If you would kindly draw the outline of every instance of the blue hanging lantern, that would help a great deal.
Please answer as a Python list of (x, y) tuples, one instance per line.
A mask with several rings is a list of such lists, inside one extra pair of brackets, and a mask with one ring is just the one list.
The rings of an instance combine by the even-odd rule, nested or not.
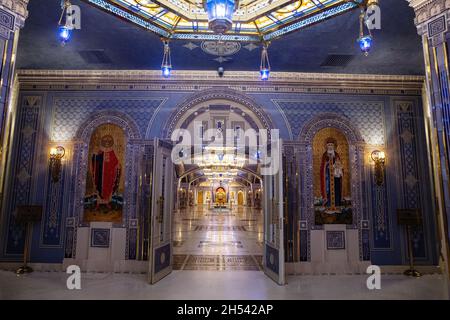
[(231, 29), (232, 25), (232, 20), (235, 9), (235, 0), (206, 0), (205, 8), (207, 12), (208, 16), (209, 28), (215, 32), (215, 33), (222, 34)]
[(70, 40), (72, 34), (72, 30), (65, 26), (59, 26), (58, 29), (58, 36), (59, 40), (63, 46)]
[(269, 79), (270, 71), (271, 70), (266, 69), (262, 69), (261, 68), (260, 73), (261, 80), (267, 80)]
[(164, 49), (163, 60), (161, 66), (162, 76), (165, 78), (169, 78), (171, 73), (172, 68), (171, 61), (171, 57), (169, 44), (167, 40), (163, 40), (164, 45)]
[(364, 36), (357, 39), (359, 40), (357, 40), (361, 50), (367, 57), (371, 49), (373, 40), (372, 36), (368, 35), (366, 36)]
[[(70, 41), (72, 34), (73, 27), (67, 20), (67, 11), (70, 6), (71, 8), (71, 5), (70, 0), (61, 0), (61, 9), (62, 9), (60, 18), (58, 24), (58, 31), (57, 29), (58, 39), (63, 47), (66, 43)], [(63, 25), (63, 21), (64, 19), (65, 23)]]
[(260, 73), (260, 78), (265, 81), (269, 79), (270, 71), (270, 65), (267, 48), (268, 46), (268, 44), (264, 44), (262, 50), (261, 58)]
[[(367, 26), (366, 22), (365, 21), (366, 11), (362, 8), (360, 15), (360, 32), (358, 40), (357, 38), (357, 43), (359, 44), (360, 50), (365, 54), (363, 55), (368, 56), (373, 44), (373, 38), (371, 34), (370, 30)], [(364, 34), (364, 25), (366, 25), (368, 32), (367, 36)]]

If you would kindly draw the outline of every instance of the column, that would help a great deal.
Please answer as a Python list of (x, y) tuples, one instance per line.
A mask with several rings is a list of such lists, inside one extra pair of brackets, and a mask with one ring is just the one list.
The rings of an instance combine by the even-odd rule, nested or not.
[(450, 0), (407, 0), (415, 11), (416, 17), (414, 21), (417, 27), (418, 33), (422, 39), (424, 53), (426, 77), (424, 96), (424, 104), (425, 124), (427, 131), (428, 147), (432, 174), (434, 181), (429, 184), (434, 183), (436, 202), (436, 206), (438, 210), (437, 221), (437, 226), (440, 242), (441, 266), (446, 269), (447, 274), (449, 274), (449, 245), (450, 235), (449, 231), (450, 215), (450, 191), (449, 178), (450, 156), (450, 102), (449, 67), (450, 13)]
[(9, 128), (10, 122), (9, 113), (10, 105), (12, 105), (14, 74), (19, 31), (24, 25), (25, 20), (28, 15), (27, 7), (29, 0), (0, 0), (0, 51), (1, 55), (0, 68), (0, 166), (3, 170), (0, 170), (0, 192), (3, 193), (3, 179), (9, 141)]

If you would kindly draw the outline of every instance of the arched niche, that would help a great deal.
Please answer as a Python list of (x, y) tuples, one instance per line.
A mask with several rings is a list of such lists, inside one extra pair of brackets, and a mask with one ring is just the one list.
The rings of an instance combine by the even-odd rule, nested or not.
[(79, 242), (81, 237), (78, 231), (79, 228), (89, 228), (92, 222), (87, 222), (83, 219), (84, 211), (84, 199), (86, 191), (86, 179), (88, 172), (89, 145), (92, 135), (96, 129), (105, 124), (111, 124), (120, 128), (123, 132), (125, 138), (124, 155), (125, 159), (122, 173), (124, 177), (123, 208), (121, 221), (112, 223), (112, 228), (122, 229), (126, 229), (126, 236), (125, 243), (121, 244), (124, 248), (123, 253), (119, 255), (124, 260), (129, 257), (129, 248), (128, 244), (130, 235), (130, 230), (137, 228), (137, 209), (136, 207), (137, 185), (133, 182), (137, 180), (139, 157), (139, 146), (138, 141), (141, 139), (137, 124), (129, 117), (125, 114), (119, 112), (109, 111), (103, 111), (89, 115), (88, 119), (83, 122), (78, 129), (74, 140), (73, 153), (73, 173), (74, 181), (71, 187), (72, 193), (70, 203), (71, 209), (69, 212), (70, 215), (67, 219), (66, 244), (65, 257), (73, 259), (86, 259), (86, 257), (77, 257), (77, 242)]
[(363, 211), (365, 206), (363, 193), (365, 176), (364, 159), (364, 153), (365, 143), (358, 129), (346, 118), (340, 115), (332, 113), (322, 113), (309, 120), (303, 127), (299, 135), (298, 139), (300, 155), (301, 190), (301, 201), (300, 210), (301, 214), (300, 223), (302, 229), (307, 232), (307, 261), (311, 261), (311, 232), (317, 230), (324, 230), (324, 225), (315, 225), (314, 195), (315, 185), (320, 182), (314, 180), (314, 153), (313, 146), (316, 135), (323, 129), (331, 128), (341, 133), (345, 138), (348, 145), (348, 168), (350, 176), (349, 186), (350, 190), (352, 205), (352, 223), (345, 226), (345, 230), (358, 230), (359, 259), (363, 261), (361, 223), (363, 219)]

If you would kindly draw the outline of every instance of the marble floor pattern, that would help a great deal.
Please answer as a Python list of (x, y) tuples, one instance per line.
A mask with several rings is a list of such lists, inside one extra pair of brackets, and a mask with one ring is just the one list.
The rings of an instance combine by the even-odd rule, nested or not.
[(367, 300), (390, 299), (449, 299), (448, 283), (443, 275), (426, 275), (419, 279), (411, 278), (400, 275), (383, 275), (381, 281), (381, 290), (368, 290), (366, 286), (367, 277), (363, 275), (323, 276), (287, 276), (288, 285), (279, 286), (261, 272), (255, 271), (175, 271), (154, 285), (149, 285), (145, 274), (91, 273), (83, 273), (81, 279), (81, 290), (67, 290), (66, 283), (68, 275), (62, 272), (35, 272), (31, 274), (18, 277), (11, 271), (0, 271), (0, 299), (159, 299), (182, 299), (186, 300), (223, 299), (241, 300), (246, 299), (340, 299), (362, 299)]
[(205, 206), (197, 206), (174, 212), (173, 224), (174, 270), (193, 270), (226, 271), (230, 270), (253, 271), (262, 270), (263, 217), (261, 210), (240, 206), (236, 206), (231, 209), (216, 209)]

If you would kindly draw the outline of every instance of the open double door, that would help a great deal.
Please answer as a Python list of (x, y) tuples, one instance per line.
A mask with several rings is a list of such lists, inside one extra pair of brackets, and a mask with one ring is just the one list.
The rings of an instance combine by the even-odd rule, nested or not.
[(150, 216), (149, 255), (149, 267), (148, 278), (152, 285), (171, 273), (173, 261), (172, 238), (171, 222), (174, 205), (174, 165), (171, 159), (172, 144), (155, 138), (154, 145), (154, 152), (152, 181), (151, 202), (150, 208), (151, 212)]
[[(152, 198), (150, 220), (149, 269), (148, 278), (152, 285), (171, 273), (173, 261), (172, 238), (172, 219), (176, 190), (174, 190), (174, 165), (171, 159), (172, 145), (166, 141), (155, 139), (154, 144), (154, 152), (152, 182)], [(283, 239), (283, 197), (282, 146), (280, 141), (276, 146), (272, 146), (272, 160), (277, 168), (272, 174), (263, 176), (263, 201), (264, 223), (264, 242), (263, 265), (265, 274), (276, 282), (281, 285), (285, 284), (284, 254)]]

